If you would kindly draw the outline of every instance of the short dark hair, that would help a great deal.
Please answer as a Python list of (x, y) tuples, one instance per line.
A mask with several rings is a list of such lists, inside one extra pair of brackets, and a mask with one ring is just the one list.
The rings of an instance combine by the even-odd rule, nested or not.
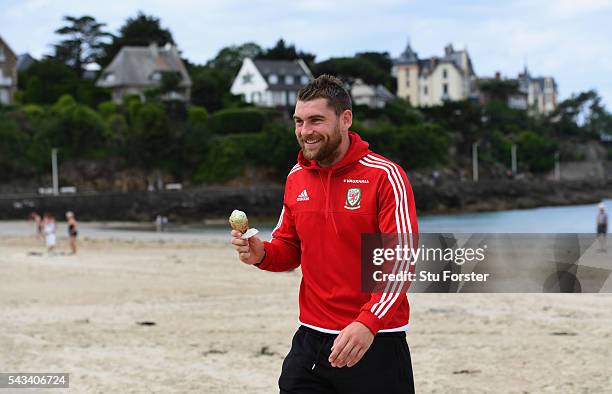
[(300, 89), (297, 99), (300, 101), (309, 101), (324, 97), (327, 101), (328, 106), (332, 108), (337, 115), (339, 115), (346, 110), (352, 110), (352, 104), (350, 96), (346, 89), (345, 89), (341, 80), (331, 75), (323, 74), (316, 78)]

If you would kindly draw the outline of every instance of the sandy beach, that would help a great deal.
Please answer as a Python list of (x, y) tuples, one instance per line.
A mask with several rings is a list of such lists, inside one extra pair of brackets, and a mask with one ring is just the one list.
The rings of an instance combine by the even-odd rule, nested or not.
[[(301, 271), (278, 274), (263, 272), (240, 263), (225, 240), (211, 237), (197, 240), (166, 241), (162, 240), (96, 239), (81, 240), (77, 256), (68, 255), (67, 239), (60, 237), (58, 255), (48, 257), (40, 241), (33, 237), (5, 235), (0, 241), (0, 315), (0, 372), (69, 372), (71, 389), (64, 392), (122, 393), (169, 392), (218, 393), (274, 393), (283, 358), (288, 351), (298, 318), (297, 297)], [(612, 393), (612, 294), (412, 294), (412, 313), (408, 341), (412, 354), (417, 393), (543, 393)], [(63, 390), (50, 389), (45, 392), (58, 393)]]

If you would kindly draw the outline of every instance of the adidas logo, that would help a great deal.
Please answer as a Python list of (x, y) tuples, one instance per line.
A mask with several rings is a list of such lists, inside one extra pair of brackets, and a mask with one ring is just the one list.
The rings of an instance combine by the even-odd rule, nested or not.
[(298, 196), (297, 199), (298, 203), (300, 201), (308, 201), (309, 199), (309, 197), (305, 188)]

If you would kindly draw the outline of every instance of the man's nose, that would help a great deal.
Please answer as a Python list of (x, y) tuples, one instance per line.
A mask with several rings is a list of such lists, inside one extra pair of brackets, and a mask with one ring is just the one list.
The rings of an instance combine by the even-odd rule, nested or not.
[(310, 125), (304, 124), (303, 128), (302, 126), (301, 134), (303, 137), (307, 137), (312, 135), (313, 133), (314, 135), (314, 131)]

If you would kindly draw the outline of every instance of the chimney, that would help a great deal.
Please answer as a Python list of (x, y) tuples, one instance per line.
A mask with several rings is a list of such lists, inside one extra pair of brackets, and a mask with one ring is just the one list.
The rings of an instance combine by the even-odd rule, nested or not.
[(156, 42), (152, 42), (149, 44), (149, 48), (152, 54), (154, 59), (157, 59), (159, 55), (158, 47)]
[(446, 57), (447, 56), (451, 55), (454, 51), (453, 47), (451, 43), (450, 43), (444, 48), (445, 52)]

